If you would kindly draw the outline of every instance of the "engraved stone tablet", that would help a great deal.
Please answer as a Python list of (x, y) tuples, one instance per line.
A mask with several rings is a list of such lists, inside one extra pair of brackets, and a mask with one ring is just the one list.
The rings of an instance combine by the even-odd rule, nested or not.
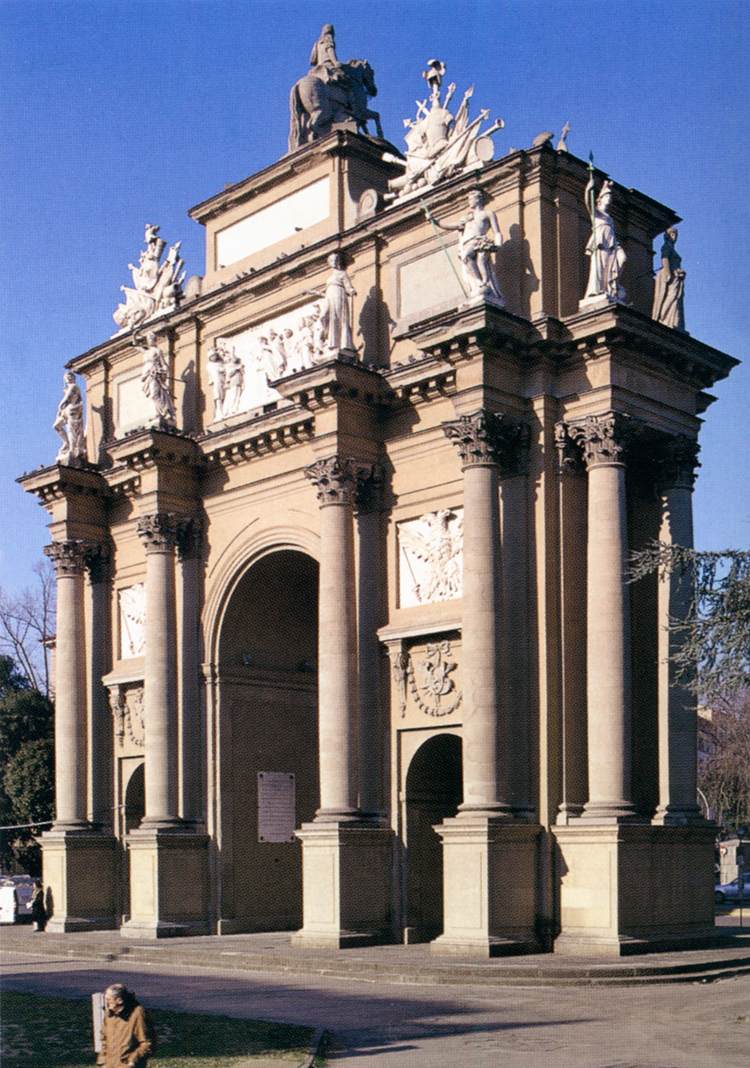
[(258, 772), (258, 841), (270, 843), (291, 842), (295, 841), (295, 777), (294, 773), (272, 772)]

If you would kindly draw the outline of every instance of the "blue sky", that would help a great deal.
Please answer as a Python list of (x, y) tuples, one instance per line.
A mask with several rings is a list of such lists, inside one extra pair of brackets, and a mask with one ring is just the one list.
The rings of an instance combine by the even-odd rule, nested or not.
[[(375, 69), (386, 136), (401, 145), (402, 122), (425, 89), (420, 75), (428, 57), (443, 58), (460, 91), (475, 83), (474, 104), (504, 117), (507, 128), (496, 137), (497, 153), (530, 144), (537, 132), (571, 122), (570, 149), (585, 159), (593, 149), (598, 165), (620, 181), (672, 206), (683, 218), (679, 246), (687, 272), (687, 327), (694, 336), (744, 360), (748, 354), (748, 152), (750, 144), (750, 4), (734, 0), (630, 0), (605, 4), (588, 0), (481, 0), (302, 2), (281, 0), (0, 0), (0, 243), (0, 315), (4, 366), (0, 473), (5, 535), (0, 544), (0, 585), (12, 591), (26, 584), (47, 540), (46, 513), (13, 483), (17, 474), (52, 461), (59, 443), (52, 429), (65, 361), (108, 337), (115, 329), (111, 316), (147, 221), (157, 222), (169, 242), (181, 239), (189, 274), (203, 272), (203, 229), (186, 217), (188, 208), (278, 158), (286, 151), (289, 88), (307, 69), (309, 53), (324, 21), (335, 23), (340, 57), (369, 59)], [(701, 435), (703, 468), (695, 495), (696, 543), (703, 548), (750, 546), (750, 481), (747, 462), (750, 365), (745, 364), (718, 386)]]

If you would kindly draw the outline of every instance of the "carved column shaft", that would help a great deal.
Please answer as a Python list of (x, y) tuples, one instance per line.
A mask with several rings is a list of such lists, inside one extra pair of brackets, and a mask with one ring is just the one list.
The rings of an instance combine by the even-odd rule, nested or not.
[(458, 448), (464, 474), (463, 608), (462, 635), (464, 666), (463, 799), (460, 811), (465, 816), (511, 814), (509, 770), (513, 755), (510, 751), (509, 711), (501, 699), (501, 646), (499, 629), (501, 616), (499, 503), (498, 498), (498, 466), (507, 461), (518, 443), (518, 425), (504, 422), (503, 417), (490, 412), (481, 411), (442, 425), (446, 435)]
[(141, 517), (138, 521), (138, 532), (146, 549), (146, 616), (144, 684), (145, 758), (145, 815), (141, 827), (157, 829), (178, 825), (176, 669), (176, 624), (174, 550), (177, 538), (177, 525), (173, 517), (163, 512)]
[[(684, 683), (674, 681), (675, 669), (671, 659), (678, 650), (683, 639), (670, 628), (670, 622), (686, 620), (692, 601), (692, 574), (686, 570), (663, 575), (658, 585), (659, 645), (658, 655), (659, 687), (659, 805), (656, 815), (656, 822), (682, 824), (695, 821), (701, 817), (697, 802), (697, 716), (695, 696)], [(663, 543), (693, 547), (692, 492), (698, 448), (696, 442), (685, 437), (677, 437), (668, 443), (660, 471), (660, 492), (662, 511), (659, 539)]]
[(202, 534), (198, 520), (191, 519), (180, 524), (178, 535), (178, 555), (181, 580), (181, 624), (179, 628), (180, 665), (179, 670), (180, 745), (179, 790), (179, 813), (183, 819), (193, 822), (203, 817), (203, 789), (200, 760), (202, 749), (202, 728), (199, 681), (200, 660), (199, 647), (200, 585)]
[(357, 624), (355, 594), (355, 570), (353, 508), (358, 472), (355, 462), (334, 456), (314, 463), (305, 472), (316, 488), (320, 510), (319, 633), (318, 674), (320, 788), (320, 806), (315, 820), (322, 823), (358, 817), (358, 772), (357, 763), (359, 706), (357, 687)]
[(587, 608), (587, 678), (589, 798), (584, 810), (584, 818), (612, 820), (633, 815), (631, 780), (631, 685), (630, 608), (626, 571), (628, 550), (625, 473), (623, 458), (623, 428), (618, 417), (611, 414), (589, 417), (583, 424), (569, 428), (572, 438), (581, 445), (588, 473)]
[(90, 607), (91, 613), (88, 642), (90, 653), (88, 668), (89, 692), (88, 741), (90, 787), (89, 816), (94, 824), (111, 832), (113, 820), (112, 718), (109, 711), (107, 694), (101, 681), (110, 668), (109, 653), (110, 622), (109, 617), (109, 555), (104, 547), (98, 547), (89, 554), (87, 562), (90, 585)]
[(80, 540), (55, 542), (45, 548), (45, 552), (55, 564), (57, 576), (57, 592), (55, 710), (55, 766), (56, 812), (54, 830), (74, 830), (87, 828), (86, 809), (86, 691), (85, 668), (84, 581), (84, 570), (88, 544)]

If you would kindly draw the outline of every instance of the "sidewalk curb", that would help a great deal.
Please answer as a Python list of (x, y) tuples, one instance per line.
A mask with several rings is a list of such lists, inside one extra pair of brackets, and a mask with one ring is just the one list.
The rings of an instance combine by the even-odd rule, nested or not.
[(317, 1028), (311, 1041), (308, 1054), (305, 1060), (301, 1062), (300, 1068), (312, 1068), (317, 1057), (323, 1056), (329, 1037), (328, 1031), (324, 1028)]

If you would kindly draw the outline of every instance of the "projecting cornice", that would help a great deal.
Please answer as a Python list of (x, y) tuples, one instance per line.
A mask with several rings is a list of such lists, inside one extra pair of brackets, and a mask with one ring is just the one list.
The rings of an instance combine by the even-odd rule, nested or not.
[(71, 467), (55, 464), (22, 475), (17, 480), (24, 490), (34, 494), (43, 506), (49, 506), (56, 502), (74, 497), (107, 497), (109, 492), (107, 484), (101, 473), (90, 466), (80, 467)]

